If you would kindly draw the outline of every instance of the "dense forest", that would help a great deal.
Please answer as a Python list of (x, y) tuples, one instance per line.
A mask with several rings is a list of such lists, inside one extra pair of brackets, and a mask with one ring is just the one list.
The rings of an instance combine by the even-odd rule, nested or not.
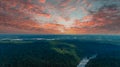
[[(88, 57), (95, 54), (98, 54), (98, 56), (94, 59), (89, 62), (86, 66), (87, 67), (120, 67), (120, 54), (118, 56), (118, 53), (120, 53), (120, 47), (119, 45), (117, 45), (109, 43), (103, 43), (95, 41), (83, 40), (23, 40), (15, 40), (11, 41), (7, 40), (2, 40), (4, 41), (0, 41), (0, 67), (76, 67), (82, 59), (83, 58), (87, 56)], [(116, 52), (117, 55), (115, 55)], [(114, 54), (114, 57), (113, 55)]]

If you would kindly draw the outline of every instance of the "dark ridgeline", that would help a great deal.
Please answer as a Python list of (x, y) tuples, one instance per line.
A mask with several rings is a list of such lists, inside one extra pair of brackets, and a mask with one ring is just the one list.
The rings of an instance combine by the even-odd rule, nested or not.
[[(95, 54), (97, 54), (97, 56), (96, 58), (91, 60), (86, 66), (87, 67), (120, 67), (120, 46), (119, 46), (120, 44), (119, 39), (120, 41), (120, 36), (118, 35), (0, 35), (0, 67), (77, 67), (77, 66), (82, 58), (87, 57), (89, 57)], [(112, 64), (114, 65), (111, 65)]]

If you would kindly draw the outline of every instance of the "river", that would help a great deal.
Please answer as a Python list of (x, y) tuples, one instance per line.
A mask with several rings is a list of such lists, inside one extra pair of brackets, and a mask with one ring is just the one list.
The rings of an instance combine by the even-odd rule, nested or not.
[(88, 58), (88, 57), (83, 58), (77, 66), (78, 67), (85, 67), (90, 60), (96, 58), (97, 55), (94, 55)]

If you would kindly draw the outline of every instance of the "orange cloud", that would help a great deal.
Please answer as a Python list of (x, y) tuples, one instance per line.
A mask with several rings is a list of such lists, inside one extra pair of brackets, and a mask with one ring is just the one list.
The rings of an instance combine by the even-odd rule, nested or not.
[(42, 3), (45, 3), (47, 1), (45, 0), (39, 0), (41, 4)]
[(44, 28), (49, 29), (53, 29), (64, 28), (64, 26), (60, 24), (52, 23), (45, 23), (41, 25), (43, 29)]
[(51, 18), (51, 15), (46, 13), (40, 13), (36, 15), (41, 16), (48, 18)]

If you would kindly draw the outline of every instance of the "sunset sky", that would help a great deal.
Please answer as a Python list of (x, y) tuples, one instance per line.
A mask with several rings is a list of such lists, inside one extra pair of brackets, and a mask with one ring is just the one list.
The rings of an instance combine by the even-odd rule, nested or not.
[(0, 0), (0, 33), (9, 33), (26, 34), (120, 34), (120, 0)]

